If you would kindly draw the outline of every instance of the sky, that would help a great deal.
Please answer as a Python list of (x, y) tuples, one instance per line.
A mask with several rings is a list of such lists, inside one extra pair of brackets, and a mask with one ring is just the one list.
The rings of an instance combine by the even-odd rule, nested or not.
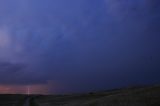
[[(0, 93), (26, 93), (26, 89), (29, 85), (33, 89), (31, 93), (45, 93), (51, 94), (81, 92), (97, 91), (130, 86), (153, 84), (160, 84), (160, 29), (160, 0), (13, 0), (0, 0)], [(35, 89), (41, 89), (35, 92)]]

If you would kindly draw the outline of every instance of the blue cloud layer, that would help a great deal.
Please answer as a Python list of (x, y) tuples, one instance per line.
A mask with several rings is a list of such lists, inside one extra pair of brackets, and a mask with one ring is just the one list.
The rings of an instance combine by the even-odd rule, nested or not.
[[(120, 0), (122, 1), (114, 0), (83, 0), (79, 1), (71, 0), (67, 1), (63, 0), (14, 0), (1, 0), (0, 3), (0, 68), (0, 75), (5, 76), (0, 78), (0, 83), (22, 84), (35, 83), (44, 83), (50, 80), (61, 83), (72, 88), (71, 90), (77, 91), (75, 90), (81, 91), (89, 89), (99, 89), (120, 86), (131, 84), (148, 83), (156, 83), (160, 81), (158, 77), (159, 73), (160, 53), (159, 43), (160, 25), (159, 21), (160, 17), (159, 10), (160, 10), (159, 6), (160, 4), (158, 0), (153, 1), (147, 0)], [(9, 69), (4, 68), (3, 64), (5, 64), (8, 63)], [(80, 88), (85, 85), (84, 89)], [(15, 75), (11, 73), (16, 73)]]

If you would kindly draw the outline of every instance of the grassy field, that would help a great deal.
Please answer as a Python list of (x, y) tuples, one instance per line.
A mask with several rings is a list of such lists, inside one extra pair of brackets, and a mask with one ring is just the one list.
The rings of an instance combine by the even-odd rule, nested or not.
[(151, 87), (143, 87), (137, 88), (139, 87), (131, 88), (120, 89), (114, 90), (101, 92), (97, 92), (85, 94), (66, 95), (52, 96), (40, 96), (33, 98), (35, 99), (34, 102), (35, 102), (40, 106), (160, 106), (160, 86), (155, 86)]
[(24, 95), (13, 95), (5, 94), (1, 94), (0, 97), (0, 106), (22, 106), (24, 101), (25, 101), (26, 96)]
[(23, 105), (27, 102), (25, 101), (28, 100), (29, 106), (160, 106), (160, 86), (153, 86), (151, 87), (136, 87), (119, 89), (106, 91), (98, 92), (94, 92), (83, 94), (62, 95), (32, 95), (28, 96), (24, 95), (0, 95), (0, 106), (25, 106)]

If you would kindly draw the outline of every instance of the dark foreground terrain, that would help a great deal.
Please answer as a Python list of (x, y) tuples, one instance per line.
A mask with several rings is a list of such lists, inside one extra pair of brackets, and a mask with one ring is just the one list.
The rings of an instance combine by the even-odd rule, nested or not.
[(0, 106), (23, 106), (23, 104), (26, 99), (26, 95), (13, 95), (5, 94), (1, 94), (0, 97)]
[(160, 86), (153, 86), (151, 87), (136, 87), (113, 90), (100, 92), (94, 92), (83, 94), (61, 95), (32, 95), (28, 96), (22, 95), (0, 95), (0, 106), (160, 106)]
[(40, 96), (36, 98), (35, 97), (35, 102), (41, 106), (160, 106), (160, 86), (154, 86), (152, 87), (139, 87), (120, 89), (108, 91), (91, 93), (86, 94), (74, 95), (52, 96)]

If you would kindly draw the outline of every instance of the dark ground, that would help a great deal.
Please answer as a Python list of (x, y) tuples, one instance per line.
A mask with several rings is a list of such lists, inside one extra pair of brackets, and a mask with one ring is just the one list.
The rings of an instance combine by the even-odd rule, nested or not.
[(92, 92), (84, 94), (80, 94), (62, 95), (32, 95), (28, 96), (24, 95), (0, 95), (0, 106), (160, 106), (160, 86), (152, 86), (148, 87), (135, 87), (119, 89), (105, 91), (97, 92)]
[(160, 86), (153, 86), (151, 87), (138, 87), (126, 88), (114, 90), (99, 92), (93, 92), (86, 94), (64, 95), (62, 96), (40, 96), (35, 98), (35, 102), (41, 106), (160, 106)]
[(22, 106), (24, 101), (25, 101), (26, 97), (26, 95), (17, 95), (5, 94), (1, 94), (0, 97), (0, 106)]

